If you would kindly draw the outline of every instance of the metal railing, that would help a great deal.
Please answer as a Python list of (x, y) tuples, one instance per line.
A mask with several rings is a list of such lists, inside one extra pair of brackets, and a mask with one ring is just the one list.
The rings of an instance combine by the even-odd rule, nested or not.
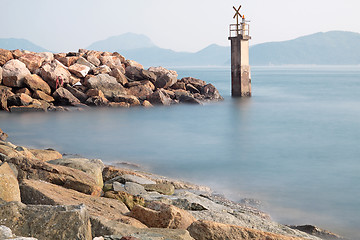
[(229, 31), (229, 36), (232, 37), (236, 37), (240, 35), (244, 37), (249, 37), (250, 35), (250, 28), (249, 24), (243, 23), (239, 24), (230, 24)]

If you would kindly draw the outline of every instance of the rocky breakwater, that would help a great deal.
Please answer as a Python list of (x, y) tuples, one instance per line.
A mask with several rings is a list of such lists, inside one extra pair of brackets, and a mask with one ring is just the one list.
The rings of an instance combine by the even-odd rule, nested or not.
[(60, 153), (52, 149), (38, 150), (15, 145), (5, 140), (7, 136), (0, 130), (0, 187), (0, 239), (78, 239), (115, 240), (138, 239), (149, 240), (172, 239), (178, 240), (203, 239), (265, 239), (269, 240), (336, 239), (334, 234), (323, 232), (321, 238), (274, 222), (267, 214), (253, 207), (233, 202), (211, 192), (209, 188), (153, 174), (105, 165), (100, 159), (66, 158)]
[(175, 71), (166, 69), (162, 67), (151, 67), (147, 70), (140, 64), (132, 60), (128, 60), (117, 52), (112, 53), (81, 49), (77, 52), (61, 53), (55, 54), (47, 52), (43, 53), (37, 53), (26, 51), (0, 49), (0, 110), (13, 112), (36, 111), (67, 110), (66, 106), (84, 107), (89, 106), (124, 107), (137, 106), (168, 105), (180, 103), (200, 104), (205, 101), (223, 100), (221, 96), (214, 86), (201, 80), (190, 77), (178, 79), (178, 75)]

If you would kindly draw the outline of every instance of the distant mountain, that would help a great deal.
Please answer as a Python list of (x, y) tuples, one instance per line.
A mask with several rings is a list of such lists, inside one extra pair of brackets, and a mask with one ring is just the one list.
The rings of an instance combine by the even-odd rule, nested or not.
[(48, 50), (41, 47), (25, 39), (11, 38), (1, 38), (0, 41), (0, 48), (11, 50), (20, 49), (36, 52), (49, 52)]
[[(337, 65), (360, 64), (360, 33), (340, 31), (332, 31), (324, 33), (317, 33), (297, 38), (293, 40), (278, 42), (272, 42), (255, 45), (250, 48), (250, 65), (277, 65), (300, 64)], [(230, 66), (230, 47), (225, 47), (214, 44), (207, 47), (195, 53), (183, 52), (178, 52), (168, 49), (164, 49), (157, 46), (146, 36), (137, 34), (128, 33), (116, 37), (112, 37), (102, 41), (96, 42), (87, 48), (105, 51), (117, 51), (125, 56), (126, 58), (135, 60), (146, 66), (155, 66), (159, 65), (166, 66)]]
[(255, 65), (272, 65), (295, 64), (307, 64), (330, 65), (343, 65), (360, 64), (360, 34), (358, 33), (341, 31), (333, 31), (324, 33), (321, 32), (287, 41), (279, 42), (270, 42), (256, 45), (250, 48), (250, 64)]
[(141, 34), (130, 33), (126, 33), (121, 35), (111, 37), (104, 40), (98, 41), (90, 45), (90, 46), (86, 48), (91, 50), (106, 51), (112, 51), (110, 52), (129, 50), (143, 48), (149, 48), (156, 47), (154, 43), (146, 36)]

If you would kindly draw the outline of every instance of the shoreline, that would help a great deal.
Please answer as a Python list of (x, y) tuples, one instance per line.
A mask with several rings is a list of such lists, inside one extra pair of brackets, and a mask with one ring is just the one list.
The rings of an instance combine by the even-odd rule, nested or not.
[[(194, 217), (194, 222), (206, 224), (200, 221), (207, 221), (216, 222), (228, 226), (242, 226), (240, 228), (257, 229), (257, 234), (266, 234), (270, 232), (273, 234), (279, 234), (284, 237), (279, 239), (287, 239), (286, 237), (302, 237), (306, 239), (320, 239), (300, 231), (294, 230), (284, 225), (279, 224), (272, 221), (269, 215), (253, 207), (243, 204), (236, 203), (226, 199), (222, 196), (214, 195), (210, 188), (189, 183), (150, 173), (105, 165), (101, 171), (104, 185), (103, 189), (105, 193), (98, 195), (109, 196), (119, 200), (119, 198), (113, 196), (115, 190), (126, 190), (119, 192), (124, 192), (131, 195), (134, 203), (135, 196), (143, 199), (145, 207), (139, 210), (143, 211), (141, 215), (148, 213), (147, 205), (159, 201), (167, 206), (173, 206), (178, 209), (186, 211), (185, 215), (189, 213)], [(34, 176), (30, 177), (28, 173), (26, 181), (18, 176), (20, 184), (20, 190), (25, 188), (28, 193), (30, 188), (34, 199), (27, 199), (28, 203), (34, 204), (35, 203), (43, 205), (39, 199), (35, 200), (37, 195), (33, 192), (41, 193), (46, 195), (46, 191), (42, 187), (36, 188), (38, 185), (42, 185)], [(4, 134), (0, 134), (5, 140), (0, 142), (0, 150), (3, 152), (2, 146), (12, 146), (11, 151), (7, 153), (13, 157), (20, 153), (23, 158), (26, 154), (27, 162), (31, 162), (31, 151), (37, 152), (35, 150), (31, 150), (24, 147), (17, 146), (5, 141), (7, 136)], [(127, 193), (126, 184), (129, 182), (134, 185), (136, 181), (149, 181), (142, 185), (148, 184), (159, 185), (165, 188), (160, 190), (143, 190), (134, 194)], [(4, 162), (9, 162), (16, 166), (18, 173), (29, 171), (22, 168), (20, 163), (13, 159), (12, 160), (1, 155)], [(118, 229), (123, 227), (106, 225), (107, 221), (99, 220), (102, 223), (96, 223), (112, 229), (112, 233), (117, 233)], [(51, 186), (61, 192), (66, 192), (74, 186), (60, 186)], [(316, 228), (318, 234), (327, 234), (333, 237), (337, 235)], [(136, 178), (129, 181), (123, 175), (129, 175)], [(127, 219), (130, 226), (138, 224), (132, 223), (133, 219)], [(64, 199), (60, 200), (56, 200), (52, 199), (52, 202), (63, 203)], [(159, 191), (168, 191), (170, 187), (170, 194), (159, 193)], [(67, 161), (65, 156), (61, 155), (60, 161)], [(51, 157), (58, 159), (60, 152)], [(121, 199), (129, 205), (129, 199)], [(312, 226), (308, 226), (307, 230), (316, 229)], [(49, 182), (49, 179), (39, 179), (45, 182)], [(70, 166), (67, 162), (59, 165)], [(77, 163), (72, 165), (78, 165), (80, 160), (74, 160)], [(211, 224), (207, 223), (206, 227), (211, 228)], [(158, 209), (160, 205), (151, 207)], [(195, 228), (200, 230), (200, 224)], [(189, 232), (195, 234), (194, 229)], [(92, 222), (92, 227), (97, 225)], [(141, 223), (146, 222), (143, 218)], [(49, 153), (53, 154), (57, 151), (51, 152)], [(169, 238), (173, 240), (179, 238)], [(183, 239), (192, 239), (190, 238), (180, 238)], [(59, 161), (54, 159), (50, 161)], [(45, 164), (37, 162), (36, 164)], [(50, 195), (46, 198), (52, 198)], [(331, 238), (322, 238), (326, 240)], [(336, 238), (340, 240), (345, 238)], [(80, 168), (85, 172), (84, 168)], [(128, 217), (128, 214), (123, 215)], [(37, 150), (38, 152), (44, 150)], [(0, 219), (0, 226), (2, 222)], [(120, 187), (119, 182), (122, 184)]]

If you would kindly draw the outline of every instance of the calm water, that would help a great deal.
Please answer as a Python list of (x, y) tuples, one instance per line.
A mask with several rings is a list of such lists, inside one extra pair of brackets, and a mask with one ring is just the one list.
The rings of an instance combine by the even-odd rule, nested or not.
[(181, 77), (193, 76), (214, 84), (225, 98), (224, 102), (197, 106), (185, 105), (166, 107), (101, 110), (78, 113), (23, 114), (21, 115), (0, 113), (0, 127), (11, 136), (9, 140), (19, 144), (43, 148), (52, 147), (67, 153), (76, 153), (89, 157), (101, 158), (106, 162), (126, 161), (138, 163), (151, 171), (208, 185), (237, 201), (245, 196), (262, 200), (265, 210), (269, 211), (275, 220), (288, 224), (313, 224), (353, 238), (360, 236), (360, 147), (360, 66), (355, 67), (253, 67), (252, 72), (253, 98), (230, 99), (230, 76), (229, 69), (222, 68), (184, 69), (176, 69)]

